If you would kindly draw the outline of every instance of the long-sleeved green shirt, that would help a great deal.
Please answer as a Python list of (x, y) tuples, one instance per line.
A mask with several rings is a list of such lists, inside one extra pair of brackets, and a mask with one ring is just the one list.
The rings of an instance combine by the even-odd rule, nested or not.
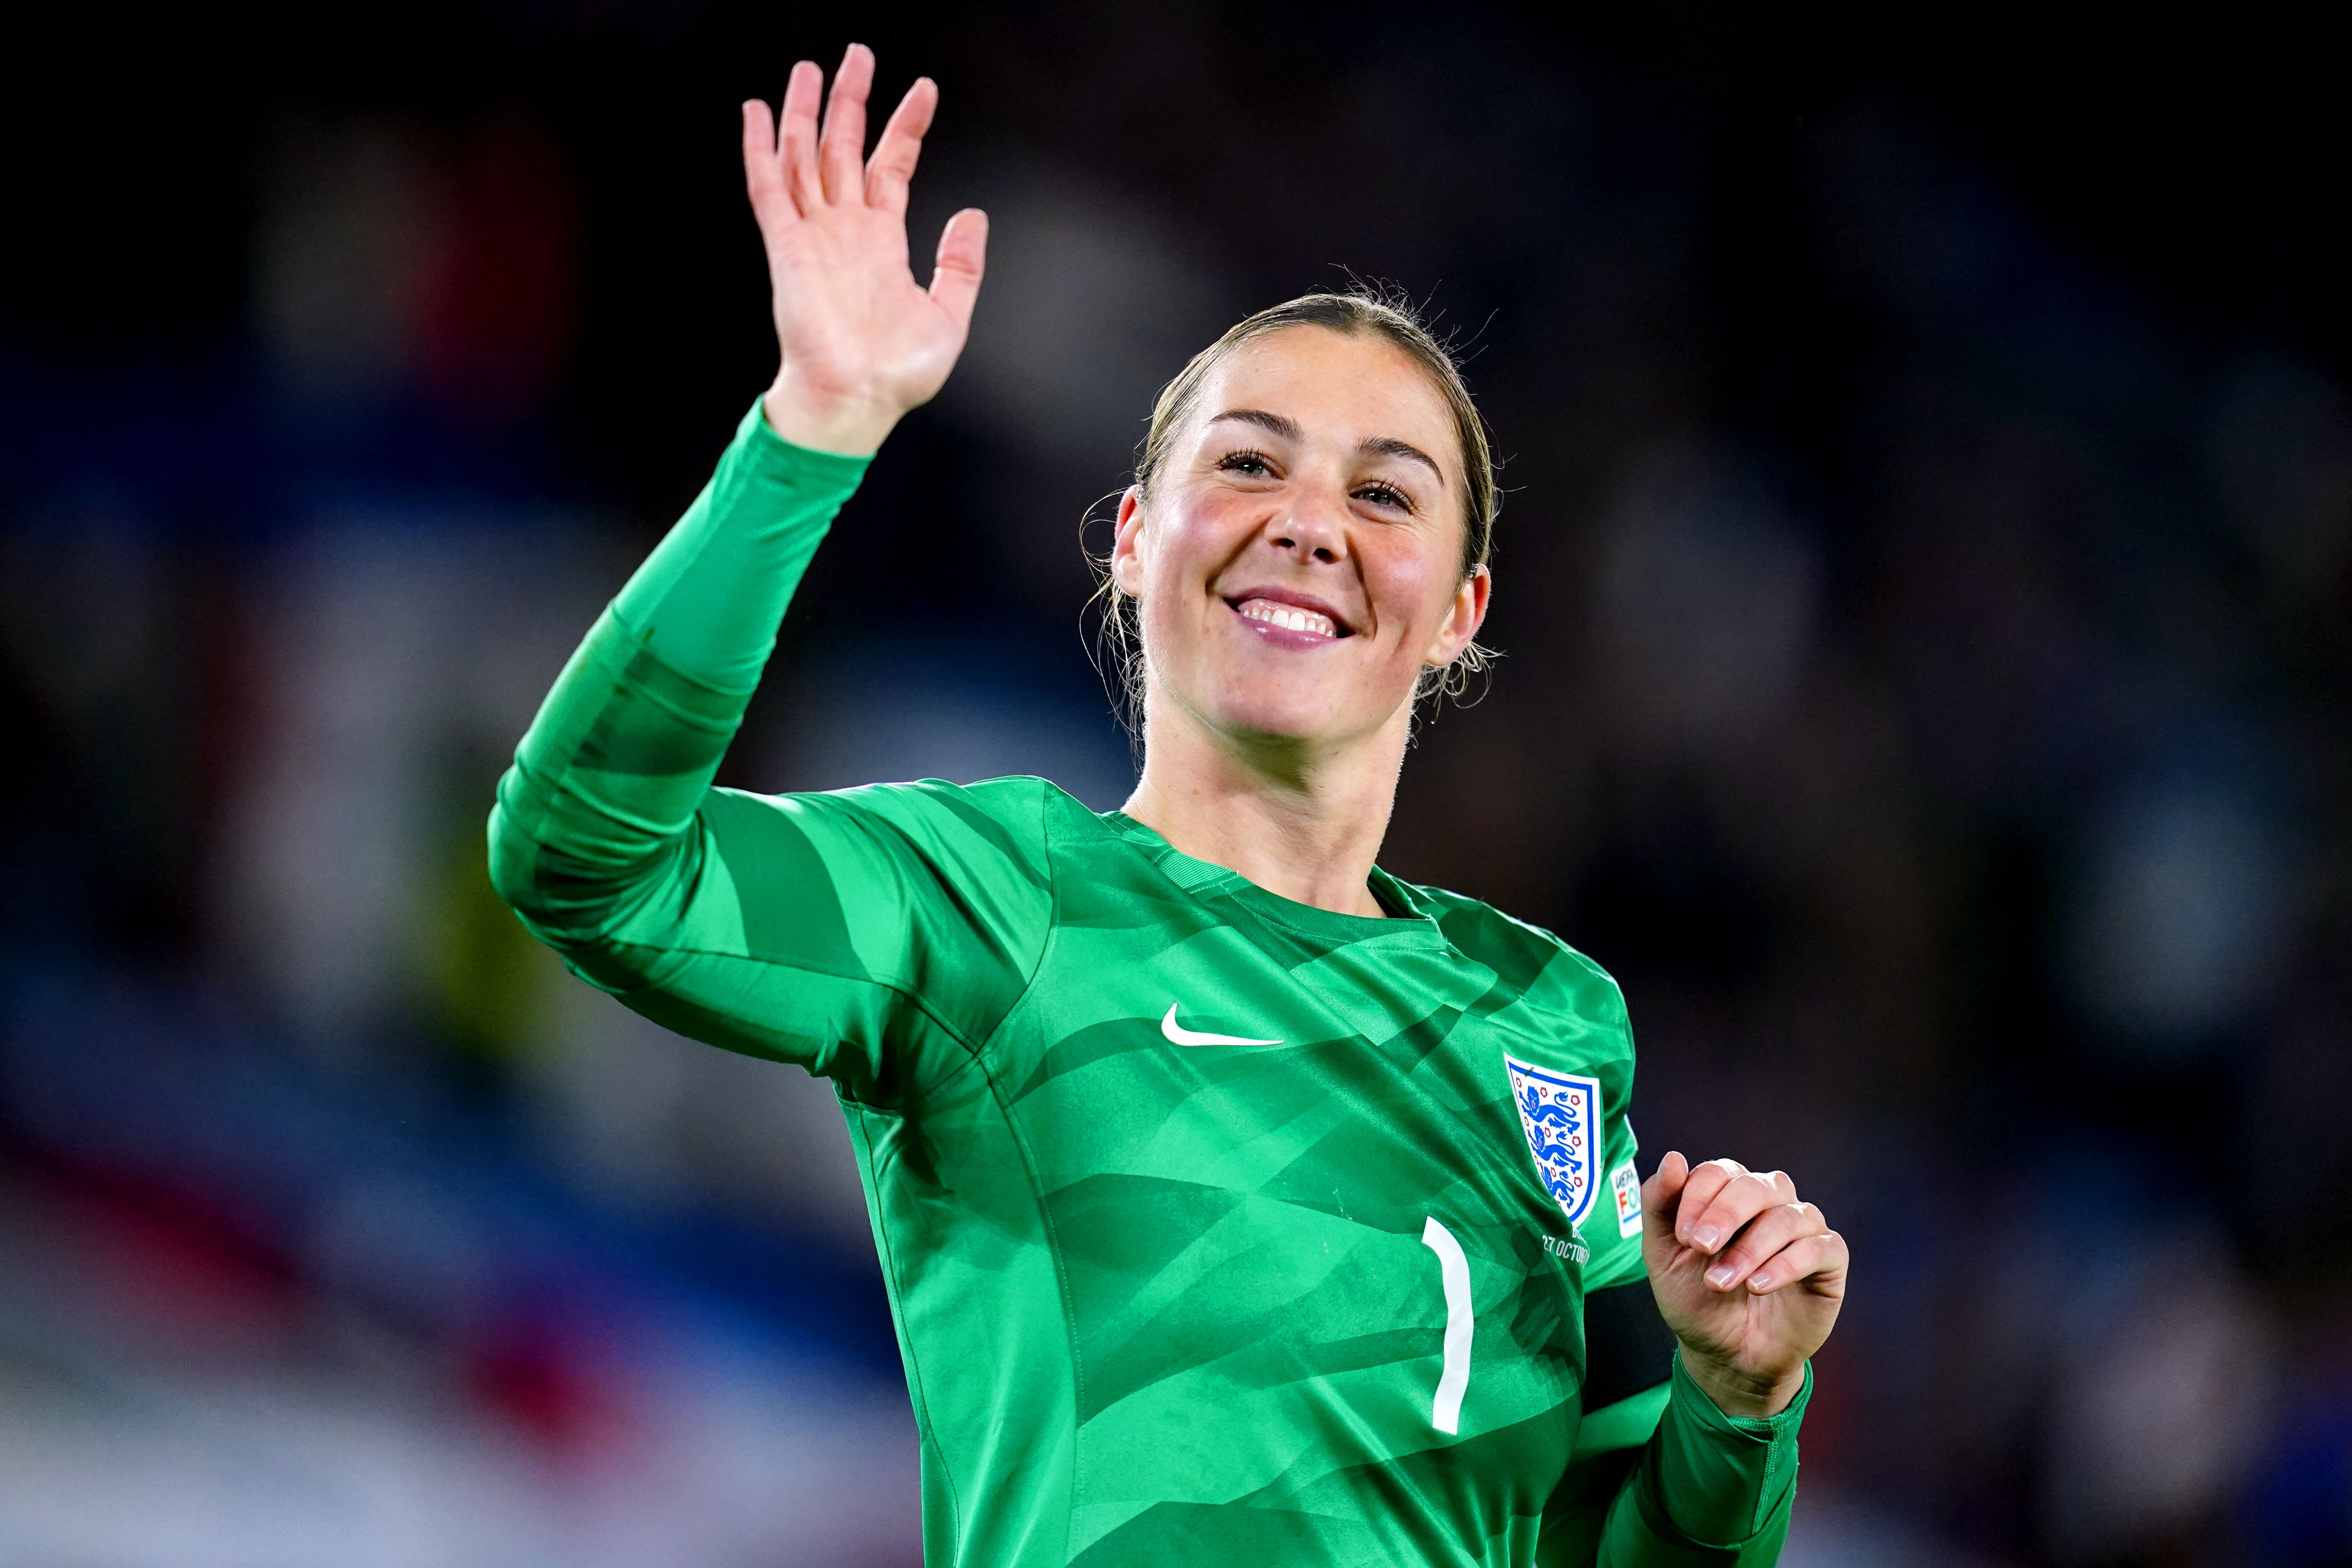
[(921, 1435), (927, 1562), (989, 1568), (1197, 1563), (1332, 1564), (1769, 1564), (1787, 1528), (1802, 1398), (1770, 1420), (1728, 1419), (1684, 1374), (1647, 1294), (1630, 1124), (1633, 1042), (1616, 984), (1559, 940), (1467, 898), (1373, 873), (1384, 919), (1292, 903), (1033, 777), (766, 797), (711, 787), (808, 559), (866, 465), (783, 443), (753, 408), (706, 490), (589, 633), (523, 741), (490, 821), (491, 873), (502, 894), (580, 975), (681, 1033), (831, 1078), (853, 1132)]

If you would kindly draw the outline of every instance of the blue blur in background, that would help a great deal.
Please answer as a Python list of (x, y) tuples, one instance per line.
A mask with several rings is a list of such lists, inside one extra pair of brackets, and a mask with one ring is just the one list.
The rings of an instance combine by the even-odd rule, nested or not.
[[(1089, 569), (1156, 387), (1234, 318), (1353, 275), (1396, 283), (1457, 338), (1506, 460), (1489, 690), (1428, 725), (1410, 758), (1384, 863), (1551, 927), (1622, 979), (1640, 1039), (1643, 1144), (1788, 1168), (1853, 1243), (1855, 1297), (1819, 1367), (1791, 1568), (2313, 1568), (2352, 1562), (2352, 1028), (2345, 958), (2352, 924), (2352, 253), (2334, 220), (2347, 140), (2326, 48), (2251, 14), (2175, 36), (2070, 35), (2043, 13), (1910, 16), (1916, 34), (1703, 9), (1022, 5), (856, 21), (891, 98), (919, 70), (946, 94), (916, 192), (917, 255), (960, 205), (992, 213), (992, 266), (968, 354), (942, 397), (898, 433), (814, 568), (724, 782), (765, 790), (1042, 772), (1108, 808), (1133, 774), (1080, 626)], [(850, 36), (806, 6), (509, 0), (359, 17), (100, 15), (22, 41), (0, 302), (0, 1563), (84, 1568), (917, 1563), (915, 1436), (849, 1147), (825, 1085), (670, 1037), (564, 975), (489, 892), (481, 831), (496, 775), (576, 637), (695, 489), (774, 364), (760, 253), (740, 190), (735, 105)]]

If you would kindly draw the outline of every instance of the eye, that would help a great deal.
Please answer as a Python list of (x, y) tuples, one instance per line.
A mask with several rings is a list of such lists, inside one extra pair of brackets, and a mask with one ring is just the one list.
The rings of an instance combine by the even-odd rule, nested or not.
[(1376, 481), (1359, 488), (1356, 493), (1358, 497), (1378, 506), (1408, 511), (1412, 510), (1412, 500), (1406, 494), (1393, 486), (1382, 481)]
[(1269, 477), (1272, 472), (1270, 461), (1265, 454), (1252, 449), (1243, 449), (1230, 453), (1221, 459), (1217, 466), (1220, 470), (1236, 473), (1254, 478)]

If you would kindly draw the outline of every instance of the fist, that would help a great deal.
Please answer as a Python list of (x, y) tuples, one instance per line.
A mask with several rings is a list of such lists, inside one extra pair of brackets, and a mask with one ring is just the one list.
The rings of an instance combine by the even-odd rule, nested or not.
[(1847, 1246), (1782, 1172), (1755, 1173), (1727, 1158), (1691, 1167), (1679, 1152), (1669, 1152), (1643, 1187), (1644, 1262), (1660, 1311), (1679, 1340), (1685, 1368), (1721, 1409), (1735, 1416), (1770, 1415), (1785, 1408), (1801, 1386), (1804, 1363), (1827, 1339), (1842, 1304), (1848, 1267)]

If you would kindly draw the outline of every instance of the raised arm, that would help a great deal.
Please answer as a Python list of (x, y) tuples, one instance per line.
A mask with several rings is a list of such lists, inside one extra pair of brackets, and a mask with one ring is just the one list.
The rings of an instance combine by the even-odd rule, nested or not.
[[(974, 831), (971, 806), (913, 786), (773, 800), (710, 787), (771, 650), (790, 596), (820, 540), (897, 418), (937, 392), (961, 349), (980, 280), (986, 225), (976, 211), (949, 223), (928, 289), (910, 275), (904, 217), (908, 185), (938, 94), (927, 79), (908, 90), (869, 161), (861, 161), (872, 54), (854, 45), (844, 60), (819, 133), (820, 71), (805, 61), (793, 70), (778, 132), (764, 103), (743, 106), (745, 177), (770, 265), (781, 367), (701, 494), (599, 620), (552, 689), (501, 784), (490, 826), (491, 878), (532, 931), (562, 952), (573, 970), (663, 1023), (713, 1043), (800, 1062), (860, 1092), (879, 1092), (919, 1042), (970, 1045), (1018, 987), (1042, 938), (1037, 866), (1023, 853), (1024, 835)], [(1022, 802), (993, 799), (999, 814), (1019, 818)]]
[[(939, 96), (934, 83), (919, 78), (890, 118), (870, 159), (860, 162), (875, 58), (863, 45), (845, 52), (819, 131), (822, 72), (806, 60), (793, 68), (779, 123), (759, 100), (742, 105), (742, 153), (748, 194), (768, 261), (780, 368), (761, 402), (769, 443), (742, 431), (704, 496), (624, 590), (614, 608), (675, 670), (733, 691), (749, 692), (765, 663), (790, 595), (831, 518), (898, 418), (936, 395), (962, 349), (982, 279), (986, 217), (972, 208), (957, 213), (943, 230), (928, 289), (911, 274), (905, 214), (908, 188)], [(730, 489), (740, 469), (750, 488)]]

